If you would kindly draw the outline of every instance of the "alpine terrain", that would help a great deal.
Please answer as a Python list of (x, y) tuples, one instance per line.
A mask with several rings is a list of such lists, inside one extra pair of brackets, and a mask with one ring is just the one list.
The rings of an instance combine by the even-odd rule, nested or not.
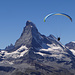
[(39, 32), (34, 23), (30, 21), (27, 21), (22, 33), (20, 37), (15, 43), (15, 45), (10, 44), (12, 45), (6, 47), (5, 49), (0, 51), (0, 75), (75, 75), (75, 43), (69, 43), (65, 45), (65, 46), (60, 43), (60, 41), (58, 41), (56, 37), (52, 35), (47, 36), (43, 35), (40, 33)]

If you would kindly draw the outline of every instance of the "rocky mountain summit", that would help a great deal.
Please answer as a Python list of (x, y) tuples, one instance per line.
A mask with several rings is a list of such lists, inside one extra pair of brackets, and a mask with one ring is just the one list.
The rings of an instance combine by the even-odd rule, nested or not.
[(14, 47), (13, 45), (7, 46), (5, 50), (1, 50), (0, 53), (0, 75), (75, 75), (75, 54), (74, 56), (73, 51), (71, 51), (68, 47), (61, 44), (60, 41), (58, 41), (56, 37), (52, 35), (48, 36), (48, 37), (44, 35), (40, 34), (34, 23), (30, 21), (27, 21), (22, 33), (19, 39), (16, 41)]

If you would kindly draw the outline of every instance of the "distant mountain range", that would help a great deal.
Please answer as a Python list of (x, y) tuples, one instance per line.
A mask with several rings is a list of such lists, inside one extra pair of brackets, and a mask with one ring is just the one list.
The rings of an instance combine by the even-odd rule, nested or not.
[(65, 45), (65, 46), (60, 43), (55, 36), (51, 35), (47, 37), (48, 36), (43, 35), (40, 33), (39, 32), (34, 23), (30, 21), (27, 21), (22, 33), (20, 37), (15, 43), (15, 45), (10, 44), (12, 45), (6, 47), (5, 49), (0, 51), (0, 75), (75, 75), (75, 42), (71, 42)]

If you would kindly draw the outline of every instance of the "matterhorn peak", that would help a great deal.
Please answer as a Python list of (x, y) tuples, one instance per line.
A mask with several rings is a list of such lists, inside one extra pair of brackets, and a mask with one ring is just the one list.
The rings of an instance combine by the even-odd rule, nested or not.
[(31, 32), (29, 31), (33, 32), (36, 32), (37, 34), (38, 30), (34, 23), (29, 20), (26, 22), (26, 26), (24, 28), (23, 33), (26, 31)]
[(36, 27), (34, 23), (29, 20), (26, 22), (26, 26), (30, 26), (29, 25), (32, 27)]
[[(26, 22), (26, 26), (24, 28), (22, 33), (20, 37), (16, 42), (15, 44), (15, 48), (18, 48), (22, 46), (23, 45), (27, 45), (25, 46), (30, 47), (34, 44), (32, 44), (34, 40), (34, 39), (38, 39), (39, 41), (39, 36), (41, 36), (39, 32), (38, 31), (38, 30), (35, 25), (34, 23), (29, 20)], [(35, 43), (35, 42), (34, 41), (34, 43)]]

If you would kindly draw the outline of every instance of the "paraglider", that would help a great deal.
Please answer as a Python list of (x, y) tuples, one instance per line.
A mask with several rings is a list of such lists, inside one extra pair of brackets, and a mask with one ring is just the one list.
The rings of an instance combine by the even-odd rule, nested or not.
[(60, 41), (60, 37), (58, 37), (57, 40)]
[[(64, 13), (50, 13), (52, 14), (48, 14), (44, 19), (44, 22), (46, 22), (46, 19), (51, 16), (56, 15), (61, 15), (66, 17), (70, 19), (72, 23), (72, 18), (68, 15)], [(60, 37), (58, 37), (57, 40), (60, 41)]]
[(68, 15), (64, 13), (50, 13), (52, 14), (48, 14), (44, 19), (44, 22), (46, 22), (46, 19), (51, 16), (56, 15), (60, 15), (68, 17), (71, 21), (72, 23), (72, 18)]

